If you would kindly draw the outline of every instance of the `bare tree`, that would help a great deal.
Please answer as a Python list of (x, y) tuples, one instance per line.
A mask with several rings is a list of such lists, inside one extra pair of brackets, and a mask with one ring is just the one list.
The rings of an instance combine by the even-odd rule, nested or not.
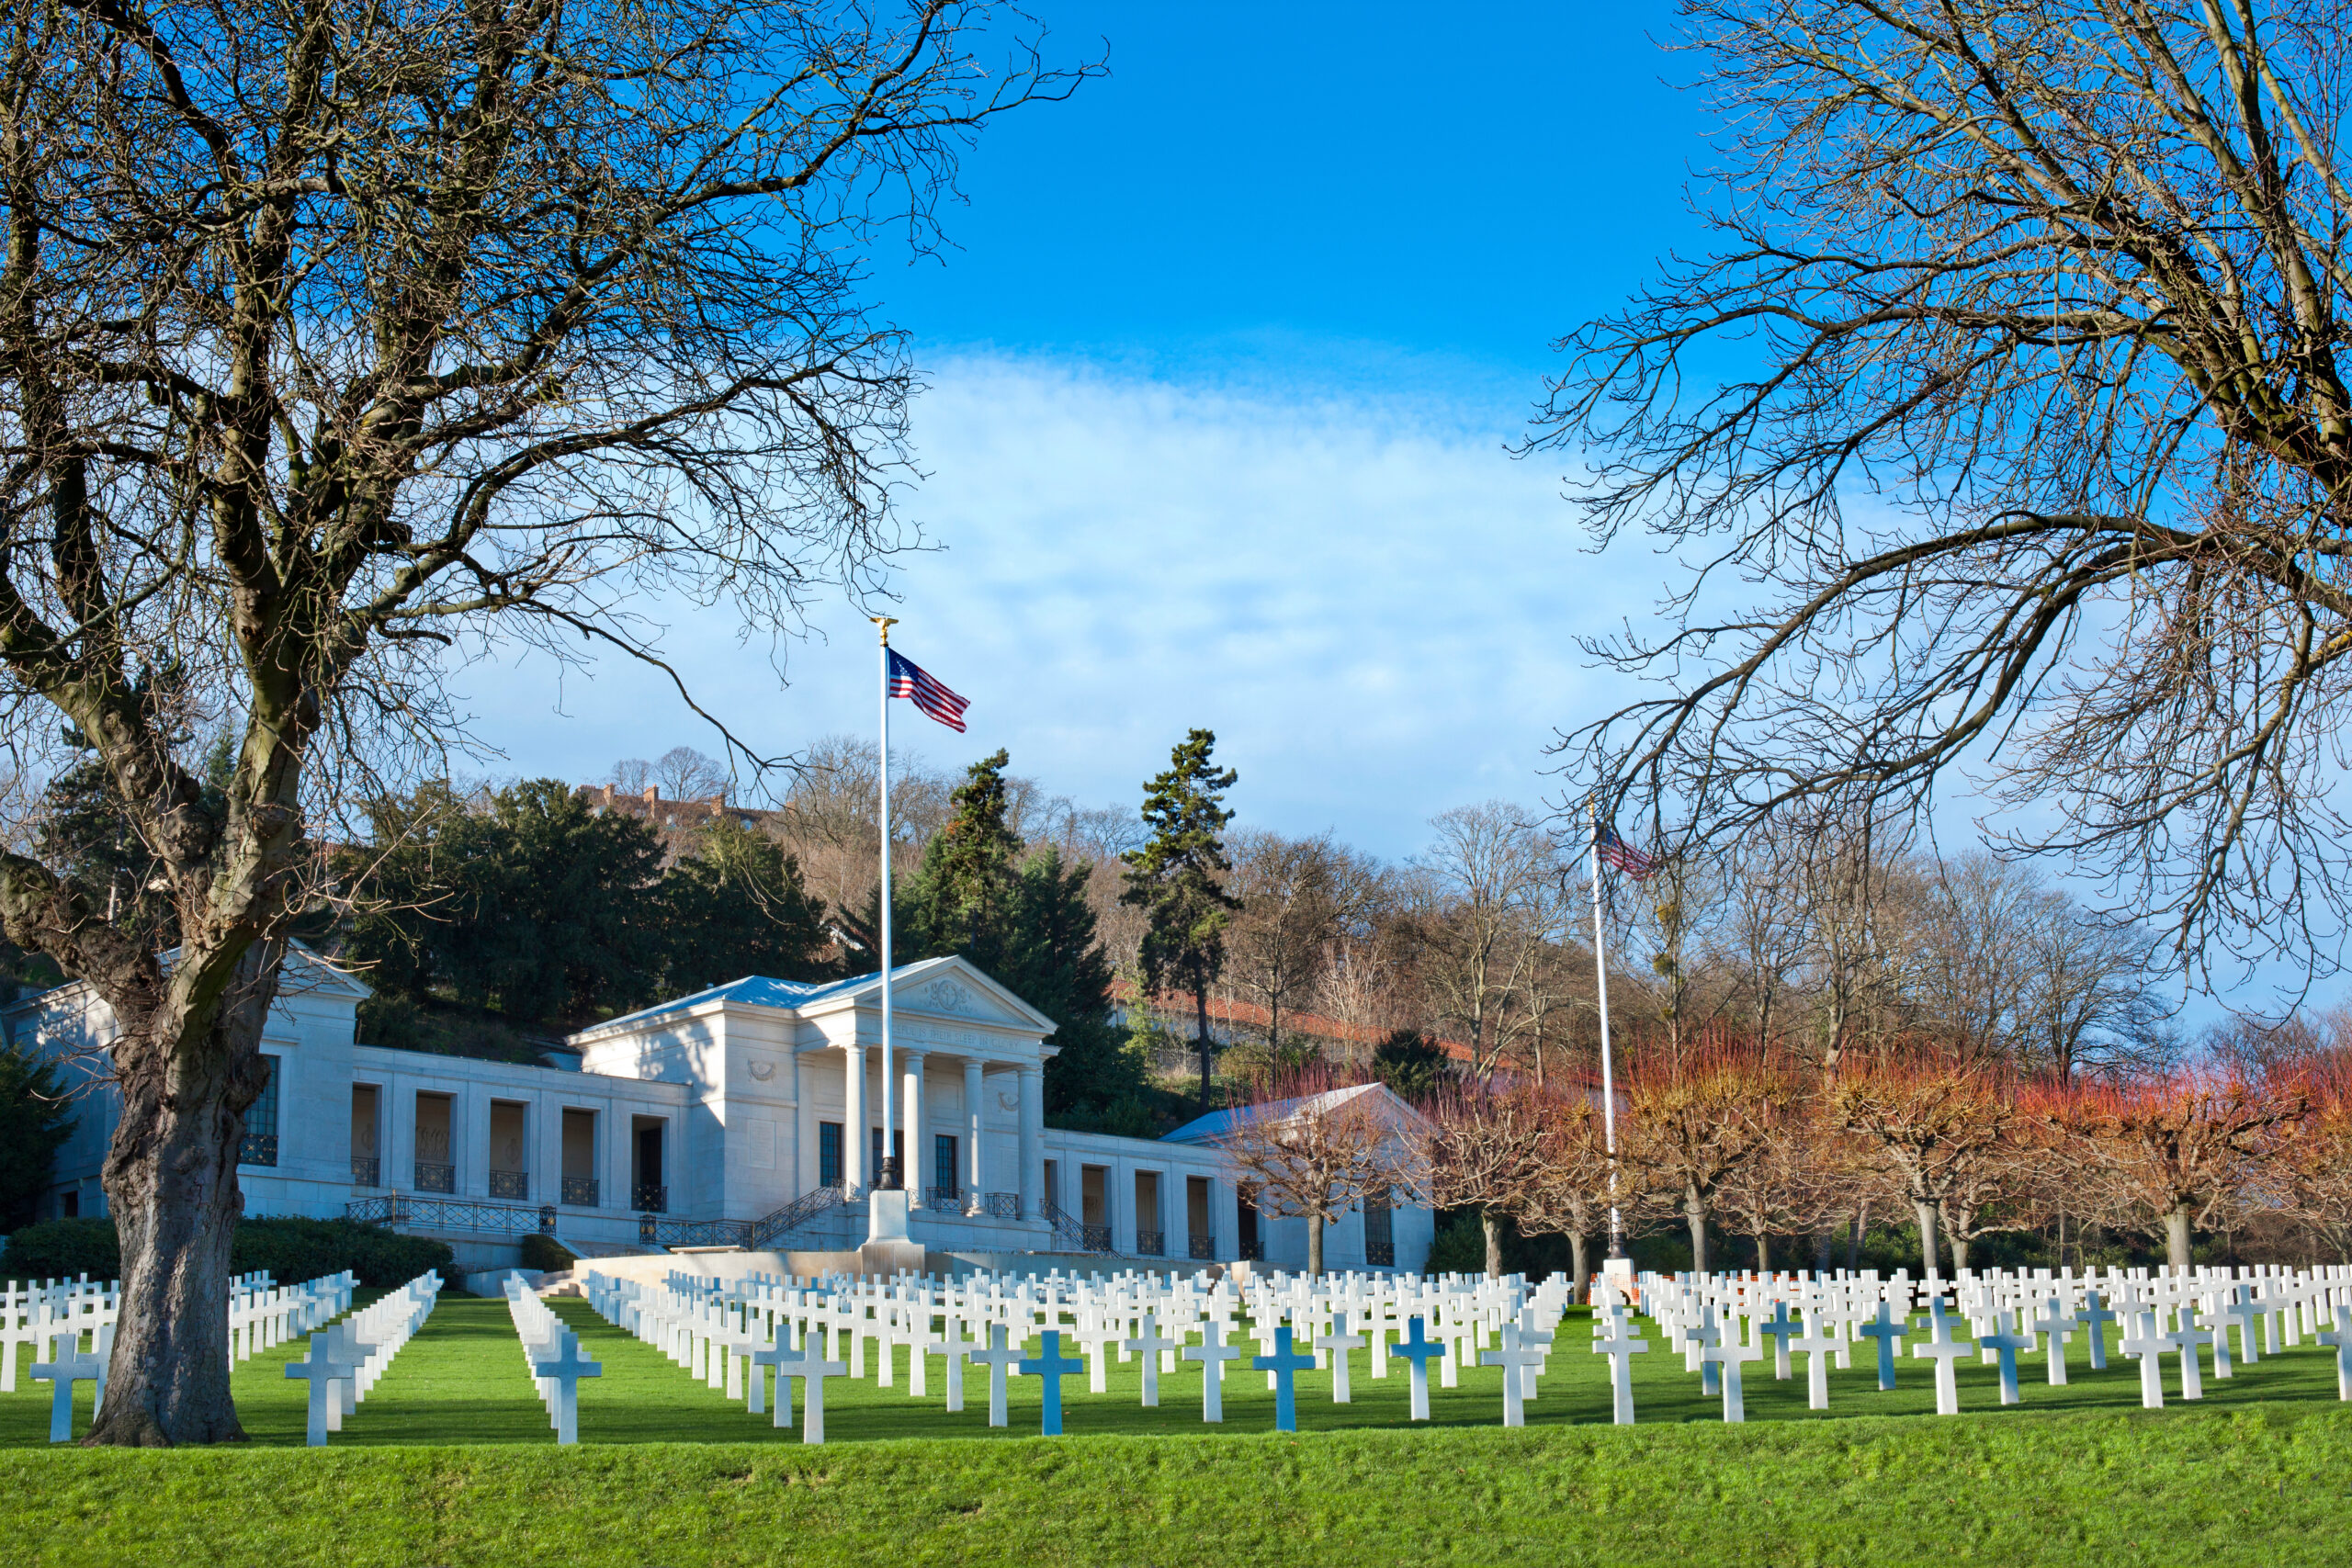
[(1535, 1179), (1527, 1190), (1514, 1218), (1522, 1235), (1561, 1235), (1570, 1242), (1573, 1292), (1583, 1300), (1591, 1276), (1589, 1252), (1591, 1238), (1606, 1231), (1612, 1197), (1612, 1162), (1608, 1155), (1601, 1111), (1593, 1094), (1577, 1093), (1555, 1095), (1546, 1117)]
[(1436, 841), (1416, 863), (1421, 874), (1419, 925), (1425, 952), (1420, 974), (1439, 1017), (1456, 1020), (1467, 1030), (1475, 1073), (1492, 1073), (1499, 1053), (1498, 1036), (1514, 991), (1549, 925), (1546, 904), (1557, 886), (1555, 860), (1549, 844), (1517, 808), (1500, 800), (1449, 810), (1431, 819)]
[(1325, 1230), (1367, 1200), (1419, 1192), (1424, 1183), (1418, 1115), (1381, 1085), (1340, 1086), (1328, 1069), (1308, 1068), (1272, 1074), (1260, 1101), (1230, 1112), (1230, 1125), (1218, 1143), (1265, 1213), (1307, 1220), (1308, 1276), (1319, 1277), (1324, 1269)]
[(1474, 1078), (1447, 1085), (1434, 1100), (1434, 1117), (1427, 1145), (1430, 1201), (1435, 1208), (1478, 1207), (1484, 1235), (1487, 1274), (1491, 1278), (1501, 1277), (1503, 1227), (1506, 1220), (1529, 1213), (1547, 1171), (1557, 1100), (1530, 1086)]
[(1295, 840), (1260, 829), (1235, 833), (1228, 848), (1235, 866), (1227, 885), (1227, 892), (1241, 902), (1228, 936), (1225, 978), (1269, 1010), (1268, 1044), (1279, 1051), (1283, 1010), (1309, 993), (1326, 965), (1329, 948), (1362, 908), (1375, 877), (1370, 863), (1327, 833)]
[(1689, 1234), (1695, 1269), (1704, 1272), (1710, 1268), (1707, 1227), (1718, 1190), (1766, 1150), (1774, 1135), (1774, 1123), (1798, 1095), (1787, 1074), (1766, 1052), (1715, 1043), (1674, 1056), (1654, 1055), (1625, 1074), (1625, 1114), (1621, 1122), (1622, 1168), (1634, 1177), (1645, 1201), (1679, 1212)]
[[(122, 809), (164, 869), (180, 936), (172, 962), (107, 919), (88, 888), (25, 853), (0, 855), (0, 921), (11, 942), (49, 953), (111, 1010), (121, 1116), (102, 1177), (122, 1244), (123, 1303), (95, 1443), (160, 1444), (235, 1438), (224, 1319), (240, 1115), (263, 1088), (257, 1047), (288, 924), (313, 901), (313, 824), (332, 820), (338, 792), (466, 744), (438, 677), (452, 662), (517, 641), (565, 659), (602, 647), (662, 664), (650, 603), (719, 604), (773, 633), (827, 580), (861, 591), (899, 536), (888, 508), (910, 377), (898, 334), (865, 319), (855, 295), (863, 238), (889, 223), (924, 245), (962, 143), (993, 114), (1067, 86), (1015, 39), (1009, 71), (973, 53), (1005, 41), (983, 6), (945, 0), (864, 7), (670, 0), (641, 6), (119, 4), (16, 8), (0, 74), (0, 178), (10, 237), (0, 272), (0, 505), (11, 547), (0, 559), (0, 665), (10, 685), (0, 736), (31, 767), (65, 719), (94, 747)], [(213, 793), (153, 694), (177, 689), (237, 738), (228, 779)]]
[(1985, 1064), (1908, 1055), (1878, 1062), (1850, 1062), (1826, 1091), (1826, 1113), (1859, 1136), (1875, 1156), (1889, 1186), (1911, 1205), (1918, 1229), (1923, 1273), (1938, 1272), (1938, 1225), (1946, 1201), (1963, 1190), (1977, 1211), (1984, 1207), (1983, 1178), (2006, 1161), (2007, 1142), (2019, 1113), (2010, 1081)]
[[(2126, 884), (2199, 973), (2230, 955), (2331, 965), (2347, 914), (2346, 830), (2335, 745), (2352, 688), (2352, 592), (2339, 565), (2352, 544), (2352, 390), (2335, 348), (2351, 280), (2352, 179), (2339, 130), (2352, 107), (2341, 8), (2330, 0), (2165, 7), (2121, 0), (1685, 1), (1682, 10), (1724, 126), (1718, 196), (1702, 197), (1720, 242), (1615, 314), (1571, 335), (1545, 437), (1582, 454), (1581, 505), (1600, 538), (1642, 527), (1695, 566), (1666, 608), (1664, 632), (1598, 647), (1600, 656), (1671, 684), (1566, 741), (1610, 792), (1735, 839), (1760, 818), (1833, 798), (1900, 818), (1958, 772), (1994, 803), (2008, 849), (2059, 853)], [(1709, 388), (1690, 379), (1709, 360), (1755, 367)]]
[(672, 800), (696, 800), (716, 796), (724, 797), (730, 782), (726, 765), (688, 746), (678, 746), (665, 752), (650, 769), (650, 777)]

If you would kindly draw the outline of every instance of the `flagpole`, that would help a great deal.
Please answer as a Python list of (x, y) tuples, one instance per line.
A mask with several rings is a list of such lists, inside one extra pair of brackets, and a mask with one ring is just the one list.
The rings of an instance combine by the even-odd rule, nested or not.
[(1605, 1148), (1608, 1161), (1610, 1212), (1607, 1259), (1623, 1258), (1622, 1224), (1618, 1201), (1618, 1173), (1614, 1111), (1613, 1074), (1605, 958), (1605, 932), (1600, 876), (1598, 804), (1597, 792), (1589, 803), (1591, 826), (1589, 853), (1594, 917), (1595, 946), (1603, 1095)]
[(881, 1153), (873, 1186), (881, 1190), (897, 1190), (900, 1186), (899, 1162), (894, 1153), (894, 1102), (893, 1052), (891, 832), (889, 801), (889, 711), (888, 629), (895, 618), (877, 615), (872, 617), (879, 630), (880, 701), (879, 805), (880, 851), (879, 933), (881, 1035)]

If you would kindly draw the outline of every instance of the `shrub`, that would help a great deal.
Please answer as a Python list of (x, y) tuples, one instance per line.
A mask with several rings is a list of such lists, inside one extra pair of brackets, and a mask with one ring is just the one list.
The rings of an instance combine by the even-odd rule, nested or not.
[(286, 1218), (248, 1219), (240, 1224), (232, 1251), (232, 1269), (239, 1274), (265, 1269), (279, 1282), (294, 1282), (349, 1269), (361, 1285), (378, 1288), (394, 1287), (431, 1269), (438, 1269), (446, 1279), (453, 1272), (454, 1256), (449, 1245), (345, 1219)]
[(0, 1278), (34, 1282), (53, 1279), (72, 1279), (85, 1272), (95, 1280), (118, 1279), (120, 1273), (119, 1243), (113, 1221), (107, 1218), (51, 1220), (25, 1227), (11, 1235), (5, 1254), (0, 1254)]
[[(453, 1251), (447, 1245), (343, 1219), (256, 1218), (241, 1221), (232, 1245), (232, 1269), (239, 1274), (266, 1269), (279, 1283), (291, 1283), (350, 1269), (362, 1286), (393, 1287), (435, 1268), (447, 1278), (453, 1270)], [(71, 1278), (86, 1271), (94, 1280), (114, 1280), (120, 1275), (119, 1247), (112, 1219), (77, 1219), (45, 1222), (15, 1234), (0, 1261), (0, 1278), (28, 1280)]]
[(543, 1234), (535, 1233), (525, 1235), (520, 1245), (521, 1265), (526, 1269), (547, 1273), (563, 1272), (573, 1268), (578, 1258), (553, 1237)]

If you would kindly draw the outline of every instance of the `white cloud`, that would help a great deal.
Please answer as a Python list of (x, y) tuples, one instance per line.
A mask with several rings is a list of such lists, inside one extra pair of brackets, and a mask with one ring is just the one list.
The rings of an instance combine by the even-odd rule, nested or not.
[[(1314, 388), (1160, 381), (1048, 360), (974, 354), (935, 366), (914, 425), (927, 479), (909, 506), (944, 550), (907, 558), (898, 575), (900, 648), (973, 701), (968, 738), (940, 729), (899, 705), (895, 732), (941, 764), (1009, 747), (1017, 769), (1087, 803), (1131, 802), (1188, 726), (1216, 728), (1221, 756), (1242, 773), (1235, 801), (1249, 822), (1302, 831), (1329, 825), (1365, 847), (1397, 855), (1419, 846), (1424, 818), (1452, 805), (1498, 795), (1533, 803), (1550, 787), (1539, 771), (1553, 726), (1589, 716), (1600, 699), (1573, 637), (1647, 611), (1657, 565), (1642, 557), (1606, 568), (1584, 553), (1552, 463), (1505, 455), (1525, 405), (1487, 396), (1406, 404)], [(779, 750), (829, 730), (870, 730), (875, 712), (872, 634), (846, 604), (820, 614), (820, 638), (791, 649), (787, 689), (719, 616), (674, 619), (668, 647), (707, 702)], [(597, 777), (614, 758), (708, 741), (662, 683), (609, 663), (588, 687), (572, 681), (560, 718), (552, 673), (530, 665), (461, 682), (515, 770)]]

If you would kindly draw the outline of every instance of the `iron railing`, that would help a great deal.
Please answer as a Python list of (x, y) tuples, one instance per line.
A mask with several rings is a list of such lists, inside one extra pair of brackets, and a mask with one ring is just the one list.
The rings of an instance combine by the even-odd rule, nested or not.
[(447, 1199), (397, 1193), (352, 1201), (345, 1205), (345, 1217), (362, 1223), (445, 1230), (454, 1229), (510, 1233), (553, 1232), (554, 1209)]
[(560, 1199), (564, 1204), (574, 1206), (595, 1207), (599, 1201), (599, 1183), (595, 1177), (568, 1177), (561, 1178)]
[(989, 1217), (1011, 1220), (1018, 1219), (1020, 1212), (1020, 1201), (1018, 1192), (989, 1192), (985, 1197), (985, 1212)]
[(352, 1176), (355, 1184), (372, 1187), (380, 1185), (380, 1159), (376, 1156), (354, 1156), (351, 1161)]
[(489, 1190), (491, 1198), (526, 1201), (529, 1197), (529, 1183), (527, 1172), (492, 1169), (489, 1174)]
[(1104, 1225), (1081, 1225), (1084, 1250), (1108, 1254), (1113, 1251), (1112, 1226)]
[(634, 1189), (631, 1207), (642, 1213), (666, 1213), (668, 1208), (666, 1186), (639, 1184)]
[(455, 1165), (419, 1161), (414, 1166), (414, 1185), (418, 1191), (455, 1194)]
[(950, 1213), (960, 1213), (964, 1205), (964, 1191), (958, 1187), (926, 1187), (923, 1193), (923, 1204), (927, 1209)]
[(1393, 1242), (1382, 1242), (1374, 1241), (1366, 1243), (1366, 1258), (1368, 1266), (1391, 1268), (1395, 1267), (1395, 1249)]
[(278, 1139), (276, 1134), (248, 1134), (241, 1137), (238, 1159), (241, 1164), (266, 1166), (277, 1166), (278, 1155)]
[(1165, 1256), (1165, 1233), (1160, 1231), (1137, 1231), (1136, 1242), (1136, 1252), (1141, 1256), (1155, 1257)]
[(1240, 1261), (1263, 1261), (1262, 1242), (1258, 1238), (1253, 1237), (1241, 1242), (1238, 1248)]
[(841, 1182), (819, 1187), (783, 1208), (760, 1220), (741, 1224), (741, 1246), (750, 1250), (762, 1250), (778, 1238), (854, 1198), (858, 1190)]
[(1216, 1258), (1214, 1233), (1195, 1233), (1188, 1235), (1188, 1256), (1193, 1259), (1214, 1261)]
[(1057, 1240), (1069, 1249), (1079, 1251), (1089, 1250), (1085, 1225), (1048, 1199), (1043, 1205), (1043, 1215), (1052, 1226)]
[(745, 1247), (752, 1223), (724, 1220), (694, 1221), (667, 1219), (651, 1211), (639, 1214), (639, 1239), (641, 1244), (673, 1247)]

